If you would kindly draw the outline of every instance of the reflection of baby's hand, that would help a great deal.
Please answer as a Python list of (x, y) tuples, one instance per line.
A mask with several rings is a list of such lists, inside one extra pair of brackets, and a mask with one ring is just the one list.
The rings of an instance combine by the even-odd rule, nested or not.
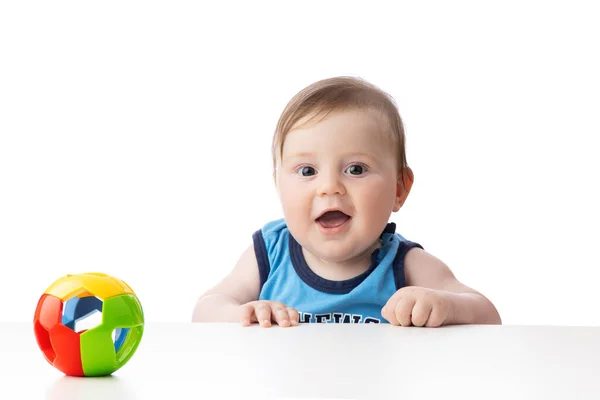
[(240, 323), (245, 326), (258, 322), (262, 327), (270, 327), (272, 321), (283, 327), (288, 327), (294, 325), (298, 325), (299, 321), (299, 315), (297, 311), (279, 302), (275, 302), (263, 300), (253, 301), (240, 306)]
[(450, 318), (452, 311), (452, 303), (446, 292), (422, 287), (404, 287), (399, 290), (390, 298), (385, 306), (382, 310), (382, 316), (388, 320), (392, 325), (427, 327), (438, 327), (444, 324), (444, 322)]

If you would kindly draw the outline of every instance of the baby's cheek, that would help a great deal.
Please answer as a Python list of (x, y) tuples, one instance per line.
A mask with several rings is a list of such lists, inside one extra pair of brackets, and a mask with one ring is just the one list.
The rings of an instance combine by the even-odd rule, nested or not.
[(366, 217), (366, 221), (374, 227), (378, 227), (383, 223), (387, 222), (393, 206), (394, 194), (385, 188), (373, 188), (373, 189), (368, 196), (363, 196), (361, 207), (364, 212), (367, 213)]
[(310, 214), (310, 200), (301, 191), (295, 190), (293, 188), (284, 187), (280, 192), (280, 197), (283, 209), (285, 213), (291, 217), (295, 216), (299, 217), (303, 217), (307, 214)]

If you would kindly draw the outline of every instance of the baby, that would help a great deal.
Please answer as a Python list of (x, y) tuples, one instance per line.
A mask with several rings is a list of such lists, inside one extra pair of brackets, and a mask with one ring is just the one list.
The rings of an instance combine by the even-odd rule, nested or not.
[(361, 79), (349, 77), (337, 77), (317, 82), (305, 88), (292, 98), (280, 118), (272, 141), (274, 181), (283, 208), (283, 218), (268, 222), (252, 235), (252, 242), (242, 254), (233, 270), (219, 283), (200, 297), (195, 305), (192, 322), (238, 322), (245, 326), (255, 323), (267, 328), (274, 323), (282, 327), (296, 326), (300, 323), (387, 323), (399, 326), (435, 327), (453, 324), (502, 324), (495, 306), (483, 295), (459, 282), (444, 263), (424, 250), (420, 244), (405, 239), (389, 220), (391, 213), (399, 211), (409, 194), (413, 181), (413, 173), (407, 165), (403, 124), (393, 99), (380, 89)]

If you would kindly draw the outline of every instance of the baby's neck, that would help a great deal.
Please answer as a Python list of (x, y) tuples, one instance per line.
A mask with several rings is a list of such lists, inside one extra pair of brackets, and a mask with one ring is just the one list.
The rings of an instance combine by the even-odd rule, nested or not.
[(314, 273), (325, 279), (336, 281), (340, 281), (353, 278), (365, 272), (370, 267), (372, 254), (377, 248), (381, 247), (380, 241), (377, 241), (374, 245), (369, 248), (359, 255), (343, 262), (329, 262), (318, 257), (303, 248), (302, 251), (307, 264)]

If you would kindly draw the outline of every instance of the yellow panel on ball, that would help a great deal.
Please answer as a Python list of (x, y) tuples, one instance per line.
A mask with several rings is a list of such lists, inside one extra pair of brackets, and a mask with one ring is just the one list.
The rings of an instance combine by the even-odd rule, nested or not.
[(45, 293), (59, 298), (64, 301), (75, 296), (83, 297), (92, 294), (101, 299), (106, 299), (117, 295), (126, 294), (131, 294), (135, 295), (131, 287), (121, 280), (103, 273), (93, 272), (78, 274), (69, 274), (57, 280), (46, 289)]

